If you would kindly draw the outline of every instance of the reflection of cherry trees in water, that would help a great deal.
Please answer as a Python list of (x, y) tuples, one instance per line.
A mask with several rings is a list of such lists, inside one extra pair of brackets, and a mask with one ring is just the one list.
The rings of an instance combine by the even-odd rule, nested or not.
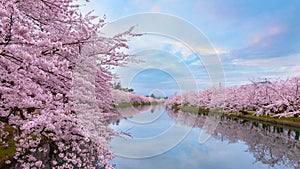
[[(248, 146), (248, 151), (253, 155), (256, 160), (268, 165), (271, 167), (275, 167), (278, 165), (283, 165), (290, 168), (300, 168), (300, 161), (299, 163), (300, 156), (300, 141), (299, 137), (300, 131), (291, 129), (283, 128), (279, 126), (272, 126), (268, 124), (247, 121), (245, 120), (235, 120), (223, 117), (220, 122), (218, 126), (212, 135), (213, 137), (222, 141), (227, 141), (230, 143), (235, 143), (239, 141), (245, 142)], [(172, 118), (175, 119), (180, 116), (185, 118), (181, 118), (180, 122), (186, 125), (193, 125), (193, 127), (197, 127), (202, 128), (207, 117), (203, 115), (197, 117), (196, 121), (193, 119), (195, 115), (194, 114), (180, 111), (175, 112), (171, 110), (167, 110), (167, 114)]]
[(131, 106), (129, 107), (121, 108), (117, 108), (115, 109), (116, 113), (114, 113), (114, 115), (109, 117), (109, 120), (108, 120), (110, 124), (114, 124), (118, 125), (121, 119), (126, 118), (124, 119), (130, 118), (139, 113), (140, 113), (144, 112), (149, 111), (153, 113), (156, 107), (157, 108), (160, 106)]

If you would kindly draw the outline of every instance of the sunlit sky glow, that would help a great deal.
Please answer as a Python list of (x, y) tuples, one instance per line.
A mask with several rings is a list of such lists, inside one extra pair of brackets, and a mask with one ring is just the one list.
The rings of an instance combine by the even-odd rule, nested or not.
[[(257, 0), (249, 1), (243, 0), (239, 1), (233, 0), (224, 1), (218, 0), (208, 1), (192, 0), (188, 1), (178, 0), (162, 0), (150, 1), (137, 0), (121, 1), (99, 0), (93, 0), (86, 6), (82, 7), (83, 12), (95, 9), (94, 15), (102, 16), (106, 15), (107, 21), (111, 22), (124, 17), (139, 13), (150, 12), (156, 12), (170, 14), (181, 18), (192, 24), (205, 34), (215, 48), (220, 58), (223, 65), (226, 81), (226, 86), (238, 85), (249, 83), (249, 80), (260, 80), (267, 78), (272, 80), (279, 78), (283, 79), (300, 74), (300, 18), (300, 1), (294, 0), (287, 1), (277, 0), (269, 0), (261, 1)], [(192, 53), (181, 44), (159, 37), (148, 37), (143, 37), (139, 40), (132, 40), (131, 43), (132, 48), (141, 50), (153, 48), (166, 51), (178, 57), (177, 62), (171, 62), (167, 69), (172, 69), (170, 76), (173, 76), (176, 72), (187, 71), (183, 66), (177, 66), (184, 64), (192, 73), (200, 90), (210, 86), (207, 74), (202, 64), (201, 60), (197, 59)], [(158, 88), (165, 91), (168, 96), (179, 90), (177, 85), (166, 85), (167, 79), (172, 80), (172, 78), (168, 78), (162, 83), (157, 83), (151, 86), (152, 81), (161, 82), (160, 72), (153, 71), (151, 77), (151, 83), (149, 83), (150, 70), (146, 72), (149, 80), (143, 79), (147, 76), (132, 77), (128, 77), (134, 79), (129, 86), (135, 88), (137, 93), (149, 95), (149, 91)], [(161, 52), (148, 59), (151, 60), (156, 59), (167, 66), (169, 61), (163, 57)], [(175, 79), (188, 80), (185, 73), (177, 73)], [(126, 77), (126, 70), (122, 68), (123, 76), (120, 76), (120, 81)], [(127, 69), (129, 72), (136, 68), (128, 66)]]

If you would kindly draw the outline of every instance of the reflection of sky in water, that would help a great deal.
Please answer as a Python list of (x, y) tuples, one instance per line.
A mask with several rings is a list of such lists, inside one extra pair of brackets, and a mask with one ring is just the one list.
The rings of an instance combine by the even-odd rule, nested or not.
[[(240, 141), (230, 144), (226, 141), (222, 141), (212, 137), (204, 144), (198, 144), (199, 134), (201, 129), (197, 128), (193, 128), (186, 138), (179, 145), (167, 152), (161, 155), (149, 158), (139, 159), (135, 159), (120, 157), (116, 157), (110, 162), (113, 164), (117, 164), (116, 169), (155, 169), (159, 168), (168, 169), (269, 169), (269, 166), (256, 161), (252, 154), (246, 151), (248, 147), (244, 142)], [(169, 128), (173, 122), (173, 119), (168, 116), (167, 113), (163, 113), (155, 122), (142, 125), (133, 123), (125, 119), (121, 120), (118, 126), (114, 125), (112, 127), (117, 130), (128, 131), (135, 137), (144, 138), (157, 135)], [(151, 147), (140, 147), (141, 151), (153, 148)], [(285, 169), (285, 166), (276, 166), (281, 169)], [(161, 141), (167, 141), (166, 139)]]
[(151, 123), (157, 120), (160, 116), (164, 114), (164, 110), (163, 106), (153, 106), (153, 109), (152, 107), (147, 110), (148, 111), (143, 111), (133, 116), (134, 117), (127, 118), (128, 121), (135, 123), (142, 124), (146, 124)]
[[(136, 138), (143, 138), (155, 136), (161, 133), (169, 128), (173, 122), (173, 121), (167, 114), (163, 112), (165, 110), (160, 107), (158, 107), (153, 111), (155, 112), (151, 112), (151, 110), (148, 110), (139, 114), (135, 115), (134, 117), (121, 120), (118, 125), (111, 125), (112, 128), (116, 131), (121, 131), (130, 133), (130, 134)], [(148, 116), (151, 119), (149, 123), (149, 119), (144, 118)], [(142, 123), (144, 119), (145, 123)]]

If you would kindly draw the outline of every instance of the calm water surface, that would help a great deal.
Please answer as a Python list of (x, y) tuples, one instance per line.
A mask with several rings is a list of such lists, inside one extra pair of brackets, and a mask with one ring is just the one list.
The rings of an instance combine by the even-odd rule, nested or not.
[[(208, 141), (203, 144), (199, 144), (199, 135), (202, 129), (206, 116), (201, 116), (195, 117), (193, 113), (167, 110), (162, 106), (149, 106), (134, 109), (128, 108), (118, 109), (121, 115), (111, 119), (110, 127), (119, 132), (125, 132), (129, 133), (135, 138), (145, 138), (154, 137), (169, 129), (175, 121), (176, 117), (180, 117), (179, 121), (180, 125), (192, 128), (186, 137), (172, 149), (162, 154), (153, 157), (132, 159), (120, 156), (116, 156), (110, 163), (116, 164), (116, 169), (157, 169), (161, 168), (166, 169), (274, 169), (300, 169), (300, 149), (299, 130), (287, 128), (243, 120), (221, 119), (218, 126)], [(146, 147), (139, 147), (140, 151), (148, 151), (154, 147), (159, 147), (160, 143), (155, 145)], [(168, 143), (170, 139), (159, 140), (161, 144)], [(119, 146), (117, 145), (110, 145), (113, 147)]]

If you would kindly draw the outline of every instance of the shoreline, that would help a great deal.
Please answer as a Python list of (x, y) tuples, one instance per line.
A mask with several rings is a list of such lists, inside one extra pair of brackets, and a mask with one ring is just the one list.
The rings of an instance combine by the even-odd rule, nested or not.
[(122, 102), (124, 103), (114, 104), (113, 107), (116, 108), (124, 108), (134, 106), (132, 107), (144, 106), (148, 106), (162, 104), (159, 102), (145, 102), (139, 103), (133, 102), (135, 103), (126, 102)]
[[(253, 115), (253, 112), (247, 112), (243, 114), (244, 113), (238, 112), (235, 112), (231, 113), (223, 113), (222, 116), (225, 116), (231, 118), (236, 118), (248, 120), (252, 121), (268, 123), (274, 125), (278, 125), (287, 127), (291, 127), (295, 128), (300, 129), (300, 118), (298, 117), (279, 117), (261, 116), (257, 116)], [(209, 109), (205, 109), (200, 107), (190, 106), (172, 106), (172, 109), (177, 110), (181, 110), (187, 112), (196, 113), (200, 115), (201, 114), (208, 115), (209, 113)]]

